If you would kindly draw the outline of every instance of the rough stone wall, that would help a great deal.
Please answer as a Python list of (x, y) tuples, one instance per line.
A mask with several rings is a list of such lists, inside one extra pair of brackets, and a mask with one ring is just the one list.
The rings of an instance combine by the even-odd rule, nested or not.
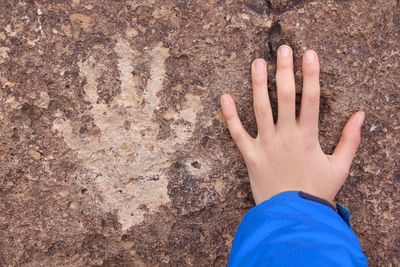
[[(366, 123), (363, 130), (363, 141), (349, 177), (338, 198), (351, 209), (353, 226), (360, 239), (372, 266), (400, 266), (400, 149), (400, 3), (394, 0), (359, 1), (243, 0), (218, 1), (150, 0), (68, 0), (0, 0), (0, 266), (222, 266), (226, 264), (235, 230), (242, 217), (252, 204), (245, 165), (229, 134), (221, 116), (218, 96), (223, 92), (230, 92), (238, 102), (238, 110), (245, 126), (254, 137), (256, 133), (250, 83), (250, 62), (257, 57), (265, 57), (270, 65), (270, 77), (274, 76), (276, 48), (283, 43), (291, 45), (296, 53), (296, 78), (301, 81), (300, 53), (307, 48), (314, 48), (320, 55), (322, 70), (321, 141), (326, 152), (332, 152), (345, 121), (354, 110), (366, 110)], [(276, 88), (271, 78), (270, 93), (276, 108)]]

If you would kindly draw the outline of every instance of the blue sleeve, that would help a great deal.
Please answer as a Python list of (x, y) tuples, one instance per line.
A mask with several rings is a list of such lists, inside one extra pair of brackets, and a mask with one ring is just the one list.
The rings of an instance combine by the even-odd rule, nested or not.
[(349, 218), (349, 212), (342, 206), (338, 206), (338, 212), (329, 204), (307, 197), (305, 193), (296, 191), (288, 191), (279, 194), (259, 204), (248, 211), (239, 226), (234, 239), (228, 265), (229, 267), (244, 266), (319, 266), (368, 266), (367, 259), (362, 250), (358, 238), (350, 227)]

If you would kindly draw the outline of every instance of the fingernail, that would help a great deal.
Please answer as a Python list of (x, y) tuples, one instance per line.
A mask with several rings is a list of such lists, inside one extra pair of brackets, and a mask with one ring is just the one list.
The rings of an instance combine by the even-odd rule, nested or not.
[(305, 53), (305, 59), (307, 63), (312, 63), (314, 60), (315, 56), (315, 52), (311, 50), (307, 50)]
[(255, 68), (257, 72), (262, 71), (266, 68), (266, 66), (264, 60), (259, 59), (255, 61)]
[(357, 119), (357, 123), (358, 127), (361, 127), (364, 121), (365, 116), (365, 112), (361, 112), (361, 116), (360, 114)]
[(278, 52), (279, 52), (279, 56), (284, 57), (285, 57), (289, 56), (290, 52), (290, 50), (289, 46), (285, 45), (283, 45), (279, 47)]
[(223, 95), (222, 97), (221, 95), (220, 101), (222, 106), (227, 107), (228, 105), (228, 101), (227, 96)]

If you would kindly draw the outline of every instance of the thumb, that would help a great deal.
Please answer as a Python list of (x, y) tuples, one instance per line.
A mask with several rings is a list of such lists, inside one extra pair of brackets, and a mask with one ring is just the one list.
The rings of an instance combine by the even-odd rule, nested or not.
[(360, 111), (353, 114), (346, 124), (343, 130), (339, 141), (332, 155), (332, 159), (334, 163), (338, 168), (347, 172), (350, 170), (351, 164), (361, 140), (361, 127), (363, 123), (365, 116), (365, 112)]

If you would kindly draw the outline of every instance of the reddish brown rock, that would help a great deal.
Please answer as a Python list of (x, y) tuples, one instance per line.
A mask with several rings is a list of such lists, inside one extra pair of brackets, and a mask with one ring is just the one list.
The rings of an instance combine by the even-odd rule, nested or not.
[(237, 101), (241, 119), (252, 136), (256, 134), (250, 83), (250, 62), (260, 55), (269, 61), (272, 104), (276, 107), (274, 77), (276, 48), (283, 43), (291, 45), (296, 53), (297, 79), (301, 82), (299, 60), (303, 49), (313, 48), (320, 54), (322, 70), (321, 140), (326, 153), (332, 152), (345, 121), (353, 111), (364, 109), (367, 115), (363, 133), (363, 141), (347, 182), (337, 198), (352, 210), (352, 222), (372, 266), (399, 265), (400, 173), (400, 90), (400, 6), (397, 1), (293, 1), (105, 1), (14, 1), (0, 2), (0, 119), (0, 266), (225, 266), (235, 231), (243, 215), (253, 205), (245, 165), (224, 124), (220, 113), (219, 96), (224, 92), (230, 92)]

